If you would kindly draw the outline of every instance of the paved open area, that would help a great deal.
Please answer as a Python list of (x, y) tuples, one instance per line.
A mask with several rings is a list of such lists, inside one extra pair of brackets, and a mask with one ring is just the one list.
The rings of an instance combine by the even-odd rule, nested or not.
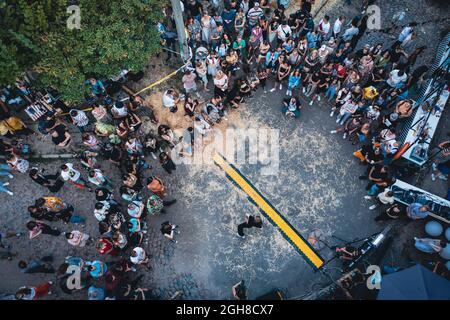
[[(258, 214), (258, 208), (247, 199), (246, 195), (227, 179), (222, 171), (215, 165), (179, 165), (175, 173), (167, 177), (152, 158), (147, 160), (154, 166), (153, 172), (161, 175), (168, 186), (169, 196), (177, 199), (177, 203), (170, 207), (166, 215), (150, 218), (149, 224), (147, 252), (152, 255), (153, 271), (145, 274), (145, 280), (160, 298), (168, 298), (178, 290), (182, 290), (189, 299), (211, 298), (216, 299), (231, 298), (229, 288), (240, 279), (246, 279), (252, 298), (263, 294), (274, 288), (282, 289), (291, 297), (305, 292), (315, 283), (327, 282), (324, 276), (314, 271), (285, 239), (277, 229), (265, 220), (262, 230), (251, 230), (245, 240), (237, 236), (237, 225), (245, 219), (245, 214)], [(280, 167), (277, 175), (261, 175), (260, 165), (236, 165), (242, 172), (305, 238), (314, 230), (320, 229), (330, 241), (333, 234), (349, 239), (370, 235), (380, 228), (369, 222), (371, 218), (363, 199), (364, 193), (363, 183), (357, 179), (363, 169), (359, 167), (352, 155), (354, 147), (339, 136), (330, 134), (328, 130), (334, 126), (334, 118), (329, 118), (329, 108), (324, 104), (303, 107), (301, 119), (296, 120), (282, 116), (280, 102), (285, 94), (284, 90), (272, 93), (256, 95), (238, 110), (234, 110), (228, 121), (228, 127), (245, 128), (271, 128), (280, 130), (279, 153)], [(20, 195), (13, 203), (7, 195), (0, 195), (4, 207), (4, 225), (16, 226), (18, 231), (24, 231), (24, 225), (29, 219), (26, 209), (37, 197), (46, 195), (41, 187), (30, 183), (27, 176), (17, 176), (11, 183), (11, 190)], [(42, 255), (53, 252), (56, 261), (61, 261), (67, 254), (93, 258), (93, 248), (71, 249), (63, 237), (56, 238), (42, 236), (31, 241), (26, 236), (12, 240), (13, 250), (19, 253), (18, 258), (33, 258), (37, 252)], [(76, 212), (89, 219), (83, 231), (95, 236), (97, 224), (93, 215), (94, 195), (86, 191), (76, 191), (78, 196), (73, 196), (74, 188), (68, 184), (57, 194), (76, 208)], [(1, 275), (2, 291), (13, 291), (25, 281), (38, 282), (46, 277), (37, 275), (23, 276), (18, 269), (15, 261), (0, 263), (3, 271)], [(167, 219), (180, 226), (181, 233), (177, 245), (163, 238), (159, 231), (160, 224)], [(50, 172), (63, 162), (58, 160), (45, 163), (46, 171)], [(117, 169), (102, 167), (110, 175), (119, 179)], [(319, 253), (326, 259), (334, 255), (327, 247)]]
[[(138, 270), (143, 275), (142, 286), (149, 288), (156, 299), (168, 299), (178, 291), (182, 291), (182, 299), (232, 299), (230, 287), (241, 280), (246, 280), (250, 300), (277, 288), (291, 299), (330, 283), (330, 277), (315, 271), (273, 225), (264, 218), (262, 229), (247, 229), (245, 239), (237, 236), (237, 225), (245, 220), (246, 214), (260, 215), (259, 208), (248, 199), (246, 194), (228, 179), (220, 168), (214, 164), (180, 164), (172, 175), (167, 175), (156, 160), (148, 156), (146, 160), (153, 168), (146, 171), (145, 176), (156, 175), (162, 178), (168, 188), (168, 198), (174, 198), (178, 201), (168, 208), (166, 214), (148, 217), (147, 222), (149, 227), (143, 247), (150, 256), (151, 270)], [(319, 230), (324, 234), (325, 246), (318, 251), (325, 261), (332, 258), (335, 252), (329, 247), (340, 243), (334, 236), (350, 241), (366, 237), (382, 229), (380, 225), (373, 222), (375, 213), (367, 210), (369, 204), (364, 199), (366, 182), (357, 179), (367, 168), (359, 165), (352, 153), (359, 148), (329, 131), (336, 127), (335, 118), (330, 116), (330, 103), (323, 100), (310, 106), (308, 100), (300, 94), (302, 108), (299, 120), (284, 116), (281, 111), (281, 102), (285, 97), (285, 88), (264, 94), (261, 88), (238, 109), (230, 111), (226, 119), (219, 127), (224, 133), (226, 128), (239, 129), (278, 130), (279, 169), (272, 175), (261, 174), (264, 164), (236, 164), (239, 170), (289, 222), (305, 239), (312, 231)], [(79, 256), (89, 260), (114, 260), (109, 256), (99, 256), (93, 246), (82, 248), (71, 247), (63, 236), (53, 237), (43, 235), (29, 241), (25, 226), (29, 218), (27, 207), (40, 197), (47, 195), (46, 189), (32, 182), (27, 175), (17, 174), (10, 182), (10, 190), (14, 192), (14, 198), (0, 192), (0, 232), (22, 232), (23, 236), (5, 240), (17, 255), (12, 261), (0, 260), (0, 293), (13, 293), (22, 285), (36, 285), (48, 280), (55, 280), (53, 275), (22, 274), (16, 262), (52, 254), (57, 267), (68, 255)], [(86, 190), (80, 191), (67, 183), (56, 195), (75, 207), (75, 213), (87, 219), (86, 226), (51, 223), (65, 232), (77, 229), (98, 238), (98, 223), (94, 216), (95, 195)], [(431, 63), (434, 57), (434, 51), (446, 26), (429, 23), (421, 28), (415, 47), (427, 43), (428, 49), (415, 66)], [(439, 6), (424, 6), (430, 0), (408, 2), (406, 22), (421, 18), (430, 20), (441, 16)], [(31, 165), (46, 169), (46, 173), (57, 173), (61, 164), (70, 161), (86, 176), (86, 172), (81, 166), (78, 159), (56, 159), (37, 162), (31, 161)], [(332, 1), (319, 12), (318, 17), (326, 13), (334, 17), (340, 14), (358, 14), (358, 7), (343, 8), (344, 1)], [(164, 238), (159, 230), (161, 223), (167, 220), (179, 226), (178, 244)], [(101, 168), (116, 184), (116, 194), (121, 182), (120, 170), (106, 162), (101, 162)], [(48, 137), (40, 141), (32, 136), (33, 148), (41, 153), (57, 153)], [(359, 47), (368, 42), (372, 44), (382, 41), (393, 42), (385, 33), (370, 32), (359, 43)], [(86, 292), (78, 292), (70, 296), (56, 290), (45, 299), (86, 299)], [(385, 4), (389, 2), (389, 12), (382, 17), (390, 17), (405, 6), (403, 1), (379, 1)], [(149, 68), (144, 79), (134, 87), (141, 87), (161, 76)], [(332, 278), (339, 275), (340, 262), (334, 261), (324, 269)], [(81, 141), (78, 133), (72, 128), (76, 144)], [(172, 69), (158, 66), (159, 70), (167, 74)], [(152, 94), (165, 88), (163, 84), (153, 89)], [(205, 99), (210, 98), (210, 93), (201, 92)], [(162, 65), (156, 58), (151, 64)], [(427, 177), (428, 188), (434, 188)], [(420, 9), (427, 7), (420, 15)], [(268, 144), (269, 150), (275, 146)], [(255, 150), (247, 150), (248, 155)]]

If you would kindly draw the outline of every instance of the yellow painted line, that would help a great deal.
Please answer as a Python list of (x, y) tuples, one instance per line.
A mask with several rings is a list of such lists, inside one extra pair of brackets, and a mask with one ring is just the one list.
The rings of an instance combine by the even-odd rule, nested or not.
[(306, 259), (312, 266), (318, 269), (323, 265), (324, 261), (310, 246), (290, 224), (286, 221), (284, 217), (271, 206), (268, 202), (243, 176), (240, 172), (229, 164), (220, 154), (216, 153), (213, 158), (214, 162), (221, 168), (222, 168), (229, 177), (246, 193), (267, 216), (284, 234), (288, 238), (291, 243)]

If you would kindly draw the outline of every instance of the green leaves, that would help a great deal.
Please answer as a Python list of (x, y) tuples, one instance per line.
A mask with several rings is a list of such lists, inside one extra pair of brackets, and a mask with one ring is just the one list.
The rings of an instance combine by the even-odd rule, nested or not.
[(0, 51), (1, 55), (0, 68), (0, 85), (11, 83), (21, 73), (30, 69), (37, 73), (38, 84), (42, 86), (52, 86), (58, 90), (67, 102), (77, 103), (83, 100), (85, 91), (84, 80), (92, 73), (108, 78), (119, 73), (121, 69), (141, 70), (145, 66), (152, 55), (159, 50), (159, 37), (155, 25), (161, 15), (162, 7), (168, 1), (152, 0), (113, 0), (109, 1), (99, 0), (78, 0), (81, 11), (81, 29), (70, 30), (65, 26), (70, 14), (66, 13), (67, 1), (61, 0), (1, 0), (2, 10), (0, 10)]

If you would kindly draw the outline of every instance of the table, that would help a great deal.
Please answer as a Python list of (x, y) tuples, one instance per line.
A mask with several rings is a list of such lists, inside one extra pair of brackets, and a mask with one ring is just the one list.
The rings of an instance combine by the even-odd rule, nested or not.
[[(415, 148), (419, 145), (424, 149), (428, 149), (430, 143), (435, 133), (444, 108), (450, 94), (449, 90), (444, 90), (440, 96), (435, 108), (437, 111), (433, 112), (428, 116), (428, 112), (423, 110), (421, 106), (419, 106), (416, 112), (412, 123), (415, 124), (409, 130), (404, 142), (407, 143), (414, 144), (417, 139), (417, 137), (424, 129), (428, 129), (428, 134), (425, 140), (420, 142), (420, 144), (415, 144), (406, 151), (402, 156), (404, 158), (421, 166), (427, 161), (427, 157), (422, 158), (415, 156)], [(431, 102), (436, 96), (437, 92), (426, 101)]]
[[(394, 192), (394, 200), (399, 203), (403, 204), (407, 206), (415, 202), (420, 199), (420, 202), (425, 204), (430, 207), (430, 211), (439, 216), (445, 219), (450, 220), (450, 201), (435, 195), (431, 193), (419, 188), (405, 182), (397, 179), (396, 181), (389, 189)], [(405, 191), (413, 191), (414, 196), (409, 196), (405, 197)]]

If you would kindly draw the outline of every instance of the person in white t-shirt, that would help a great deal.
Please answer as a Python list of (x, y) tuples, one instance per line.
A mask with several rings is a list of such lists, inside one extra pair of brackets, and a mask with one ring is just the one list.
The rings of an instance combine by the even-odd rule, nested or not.
[(398, 41), (401, 42), (402, 47), (403, 47), (412, 39), (414, 35), (414, 31), (413, 27), (417, 26), (417, 24), (416, 22), (412, 22), (402, 30), (400, 34), (399, 33)]
[(149, 260), (146, 253), (144, 249), (140, 247), (137, 247), (133, 249), (131, 253), (130, 260), (133, 264), (138, 265), (146, 265), (147, 269), (148, 267)]
[(402, 70), (394, 69), (396, 70), (391, 71), (389, 75), (389, 79), (386, 81), (389, 86), (393, 88), (399, 88), (406, 82), (407, 78), (407, 77), (406, 73)]
[(279, 43), (280, 44), (286, 41), (287, 38), (291, 36), (292, 32), (290, 26), (285, 23), (283, 23), (279, 25), (277, 29), (277, 35)]
[(375, 202), (369, 208), (369, 210), (373, 210), (381, 206), (391, 205), (394, 204), (394, 195), (392, 191), (388, 188), (385, 188), (385, 190), (377, 195), (376, 197), (367, 195), (363, 197), (367, 200), (369, 200)]
[[(63, 180), (68, 182), (72, 184), (81, 189), (83, 189), (87, 187), (87, 181), (86, 181), (81, 177), (81, 173), (78, 170), (74, 169), (74, 167), (72, 163), (66, 163), (61, 166), (61, 172), (60, 174)], [(87, 189), (91, 192), (93, 190), (90, 188)]]
[(345, 22), (346, 17), (345, 16), (341, 16), (334, 22), (333, 29), (333, 37), (336, 39), (338, 39), (338, 37), (342, 30), (342, 26)]
[(170, 109), (171, 112), (175, 113), (177, 110), (176, 104), (179, 102), (179, 99), (174, 89), (168, 89), (163, 95), (162, 99), (163, 101), (163, 106)]
[(319, 22), (318, 29), (318, 30), (320, 36), (320, 40), (327, 40), (328, 38), (331, 27), (330, 21), (330, 17), (327, 15), (325, 15), (323, 19)]
[(116, 101), (110, 111), (111, 111), (112, 114), (114, 119), (121, 119), (125, 118), (128, 114), (128, 109), (122, 101)]

